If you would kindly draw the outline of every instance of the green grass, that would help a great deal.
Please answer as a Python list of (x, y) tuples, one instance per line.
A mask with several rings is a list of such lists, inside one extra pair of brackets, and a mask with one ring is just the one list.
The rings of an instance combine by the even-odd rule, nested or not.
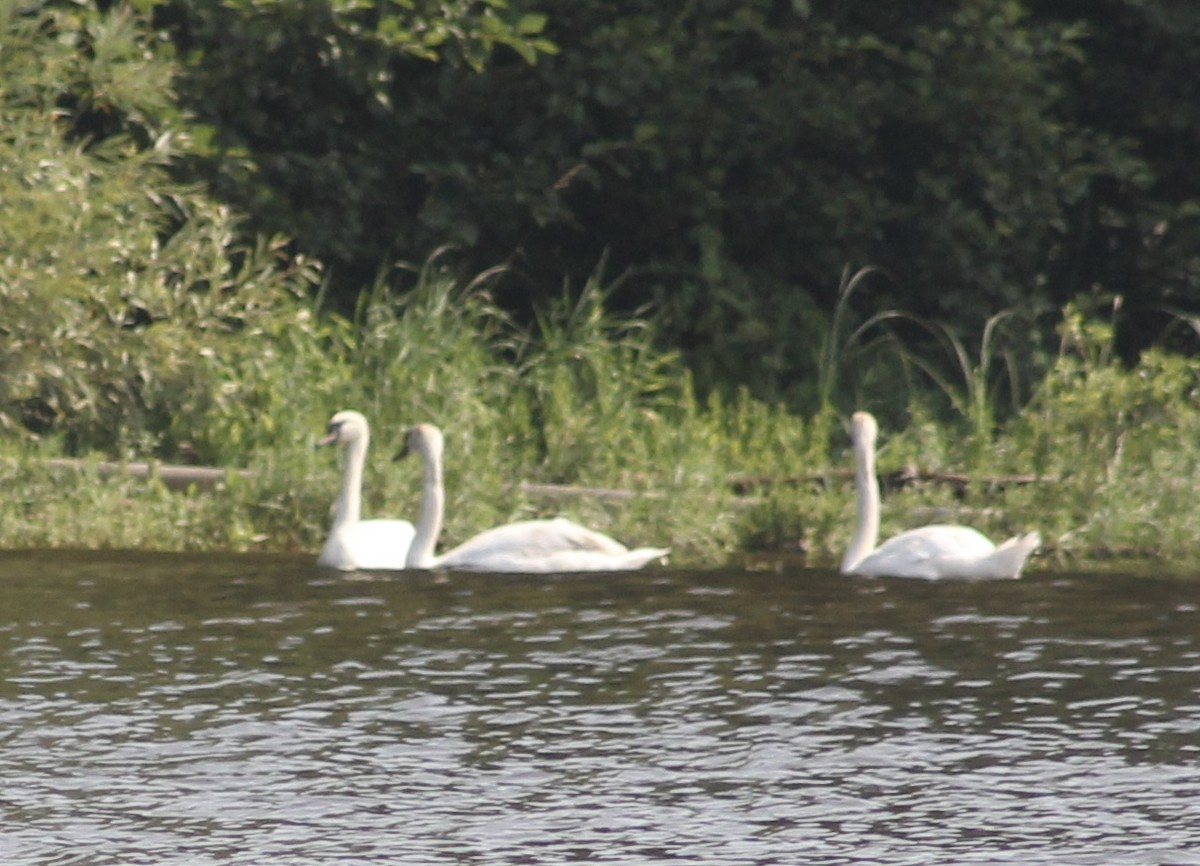
[[(529, 516), (564, 514), (635, 544), (670, 545), (676, 565), (716, 566), (756, 553), (804, 553), (811, 565), (835, 565), (849, 536), (854, 511), (847, 436), (832, 399), (811, 417), (801, 417), (742, 393), (700, 399), (675, 355), (657, 350), (647, 321), (609, 314), (599, 276), (540, 317), (532, 329), (519, 329), (493, 304), (487, 291), (492, 274), (462, 284), (434, 260), (414, 271), (385, 275), (351, 320), (295, 300), (258, 324), (252, 341), (239, 334), (213, 335), (194, 375), (155, 392), (164, 424), (129, 428), (105, 457), (130, 455), (147, 442), (167, 461), (176, 442), (219, 466), (252, 470), (208, 491), (170, 492), (155, 480), (100, 479), (94, 471), (50, 471), (41, 459), (71, 451), (64, 438), (7, 438), (0, 446), (0, 547), (152, 548), (162, 550), (317, 551), (324, 537), (340, 470), (335, 453), (311, 447), (334, 411), (357, 407), (374, 426), (365, 487), (365, 515), (414, 517), (419, 504), (420, 466), (391, 460), (408, 425), (429, 420), (447, 435), (448, 544), (494, 524)], [(938, 418), (925, 401), (913, 400), (904, 426), (884, 426), (879, 463), (883, 474), (911, 465), (926, 471), (961, 472), (975, 480), (961, 496), (945, 484), (923, 483), (885, 496), (884, 534), (934, 519), (963, 520), (998, 538), (1038, 527), (1047, 541), (1041, 564), (1066, 568), (1117, 558), (1183, 566), (1200, 561), (1200, 521), (1193, 518), (1193, 492), (1200, 484), (1200, 362), (1151, 351), (1135, 369), (1123, 369), (1110, 357), (1111, 329), (1065, 312), (1062, 351), (1026, 406), (1001, 426), (968, 412)], [(613, 499), (584, 495), (550, 498), (521, 493), (519, 481), (633, 490), (633, 498)], [(989, 487), (986, 478), (1018, 474), (1042, 476), (1039, 483)], [(729, 482), (734, 477), (752, 481), (739, 493)], [(166, 351), (139, 338), (143, 352)]]
[[(906, 528), (933, 510), (952, 508), (994, 536), (1040, 527), (1054, 564), (1130, 555), (1169, 564), (1200, 561), (1200, 521), (1192, 518), (1199, 463), (1200, 361), (1153, 352), (1129, 370), (1112, 359), (1112, 323), (1064, 310), (1060, 354), (1042, 361), (1022, 340), (1020, 311), (995, 313), (981, 335), (967, 335), (888, 307), (866, 314), (888, 276), (878, 269), (846, 270), (828, 321), (806, 304), (785, 325), (802, 354), (811, 342), (818, 374), (787, 392), (814, 403), (803, 413), (758, 401), (746, 390), (701, 396), (677, 354), (661, 350), (650, 318), (611, 313), (603, 266), (519, 328), (489, 294), (499, 271), (458, 280), (447, 250), (417, 266), (386, 270), (350, 316), (330, 311), (321, 302), (322, 268), (281, 237), (248, 242), (237, 215), (198, 188), (176, 183), (173, 161), (208, 152), (205, 135), (176, 110), (162, 61), (140, 50), (130, 20), (46, 8), (33, 16), (0, 14), (5, 50), (0, 53), (0, 199), (0, 490), (0, 546), (316, 552), (325, 536), (339, 471), (336, 454), (311, 447), (335, 410), (358, 408), (374, 426), (365, 487), (366, 515), (412, 517), (417, 511), (421, 469), (390, 460), (408, 426), (433, 421), (447, 433), (448, 544), (498, 523), (532, 515), (567, 514), (634, 544), (670, 545), (677, 564), (715, 565), (748, 553), (804, 550), (812, 564), (836, 564), (854, 515), (845, 419), (855, 407), (874, 410), (883, 424), (881, 467), (963, 472), (977, 480), (960, 500), (945, 486), (926, 484), (886, 498), (884, 532)], [(250, 470), (213, 490), (172, 493), (158, 483), (47, 469), (45, 457), (119, 460), (154, 459)], [(97, 93), (125, 133), (96, 140), (67, 134), (91, 99), (63, 99)], [(521, 481), (634, 491), (632, 500), (577, 496), (552, 500), (521, 493)], [(1049, 482), (992, 490), (982, 479), (1012, 472), (1045, 476)], [(741, 372), (746, 382), (771, 358), (754, 357)], [(745, 496), (735, 493), (729, 478), (758, 479)], [(1195, 318), (1174, 311), (1175, 327), (1200, 330)], [(745, 355), (746, 335), (736, 336), (725, 358)], [(1041, 381), (1017, 381), (1017, 370), (1044, 370)]]

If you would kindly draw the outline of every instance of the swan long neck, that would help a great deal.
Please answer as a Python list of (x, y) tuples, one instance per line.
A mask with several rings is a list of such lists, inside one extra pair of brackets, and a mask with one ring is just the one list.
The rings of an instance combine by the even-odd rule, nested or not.
[(442, 471), (442, 461), (440, 451), (421, 449), (421, 456), (424, 467), (423, 492), (416, 532), (407, 556), (406, 566), (410, 568), (429, 568), (436, 565), (437, 559), (434, 553), (444, 516), (444, 491)]
[(880, 493), (875, 468), (874, 444), (856, 436), (854, 443), (856, 462), (855, 486), (856, 490), (856, 523), (853, 536), (842, 562), (842, 572), (853, 568), (874, 550), (877, 543), (880, 521)]
[(357, 523), (362, 514), (362, 491), (363, 465), (367, 460), (367, 444), (370, 440), (364, 435), (346, 445), (346, 453), (342, 460), (342, 489), (338, 491), (337, 501), (333, 505), (333, 523), (334, 527), (345, 526)]

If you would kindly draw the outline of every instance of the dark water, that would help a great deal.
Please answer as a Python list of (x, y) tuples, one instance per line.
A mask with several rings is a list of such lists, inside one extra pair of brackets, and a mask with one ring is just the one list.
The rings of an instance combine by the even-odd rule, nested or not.
[(946, 584), (846, 578), (826, 572), (659, 572), (569, 578), (399, 575), (355, 579), (318, 572), (307, 560), (98, 554), (1, 554), (0, 559), (0, 863), (6, 864), (639, 864), (1200, 864), (1200, 581), (1034, 574), (1019, 582)]

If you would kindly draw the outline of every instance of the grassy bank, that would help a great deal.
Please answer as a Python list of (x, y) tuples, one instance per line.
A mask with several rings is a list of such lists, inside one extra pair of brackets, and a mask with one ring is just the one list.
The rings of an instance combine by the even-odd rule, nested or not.
[[(805, 418), (741, 394), (698, 398), (677, 358), (655, 349), (649, 322), (608, 315), (600, 280), (569, 293), (531, 329), (517, 329), (488, 299), (487, 276), (463, 286), (430, 263), (397, 292), (395, 279), (383, 280), (351, 319), (321, 312), (299, 298), (248, 333), (226, 333), (195, 352), (188, 369), (172, 368), (171, 389), (152, 389), (157, 402), (136, 421), (127, 412), (116, 447), (92, 452), (92, 459), (185, 458), (237, 470), (214, 489), (171, 492), (159, 481), (101, 477), (97, 468), (51, 469), (44, 461), (76, 450), (63, 436), (7, 437), (0, 452), (0, 546), (294, 551), (320, 548), (340, 470), (334, 453), (312, 448), (334, 410), (359, 408), (374, 424), (364, 493), (366, 515), (415, 517), (420, 485), (419, 465), (390, 460), (409, 424), (431, 420), (447, 432), (448, 519), (442, 540), (451, 544), (496, 523), (537, 515), (565, 514), (634, 544), (670, 545), (675, 565), (713, 566), (756, 552), (803, 552), (811, 565), (834, 565), (849, 536), (854, 510), (845, 415), (831, 406)], [(1038, 527), (1046, 540), (1042, 566), (1067, 567), (1117, 557), (1182, 567), (1200, 562), (1200, 521), (1191, 508), (1200, 477), (1200, 363), (1153, 352), (1130, 370), (1110, 358), (1111, 330), (1068, 310), (1064, 317), (1062, 350), (1026, 405), (1000, 427), (976, 403), (991, 398), (982, 379), (965, 402), (913, 378), (901, 414), (882, 418), (881, 472), (962, 473), (969, 484), (913, 483), (885, 494), (884, 534), (932, 520), (961, 519), (996, 537)], [(625, 490), (632, 496), (549, 495), (520, 482)], [(902, 368), (880, 348), (874, 364)], [(1020, 483), (996, 483), (1012, 476), (1034, 476)], [(869, 393), (852, 402), (871, 409)]]
[[(419, 466), (389, 460), (409, 424), (429, 421), (443, 427), (447, 439), (448, 544), (494, 524), (532, 515), (563, 513), (636, 544), (671, 546), (676, 564), (713, 565), (757, 551), (803, 551), (812, 564), (836, 563), (854, 515), (845, 420), (857, 407), (874, 410), (883, 428), (881, 469), (961, 473), (972, 481), (963, 488), (930, 482), (888, 492), (884, 532), (947, 516), (967, 520), (996, 537), (1038, 527), (1054, 565), (1118, 556), (1179, 565), (1200, 561), (1200, 521), (1191, 516), (1200, 455), (1196, 434), (1200, 362), (1151, 351), (1131, 370), (1111, 358), (1112, 322), (1068, 308), (1061, 313), (1061, 349), (1043, 358), (1046, 319), (1027, 310), (997, 311), (973, 338), (885, 308), (868, 271), (847, 275), (835, 310), (795, 302), (806, 290), (778, 288), (790, 302), (760, 314), (746, 276), (706, 265), (699, 270), (731, 311), (748, 301), (749, 319), (715, 310), (695, 331), (727, 339), (722, 354), (692, 350), (693, 358), (740, 369), (709, 381), (781, 381), (753, 393), (787, 395), (791, 411), (738, 392), (699, 395), (679, 358), (661, 349), (651, 319), (612, 316), (606, 279), (569, 287), (529, 325), (518, 327), (491, 301), (494, 273), (461, 282), (444, 254), (415, 269), (387, 271), (351, 313), (323, 302), (332, 277), (300, 242), (247, 232), (242, 216), (184, 177), (197, 161), (232, 179), (251, 169), (243, 150), (182, 112), (170, 85), (183, 70), (146, 21), (124, 9), (88, 14), (80, 4), (18, 5), (0, 19), (0, 199), (0, 486), (0, 547), (149, 548), (165, 550), (316, 551), (325, 537), (339, 472), (336, 454), (312, 449), (333, 412), (349, 407), (366, 413), (375, 431), (365, 487), (367, 515), (411, 516), (417, 512)], [(152, 460), (236, 469), (215, 489), (175, 492), (158, 482), (105, 476), (98, 461)], [(583, 495), (549, 498), (520, 482), (631, 491), (625, 499)], [(1035, 484), (993, 484), (987, 479), (1036, 475)], [(503, 288), (512, 297), (531, 287), (515, 274)], [(52, 458), (80, 458), (83, 469), (52, 468)], [(719, 258), (720, 244), (698, 236), (699, 245)], [(763, 338), (765, 332), (790, 338), (786, 348)]]

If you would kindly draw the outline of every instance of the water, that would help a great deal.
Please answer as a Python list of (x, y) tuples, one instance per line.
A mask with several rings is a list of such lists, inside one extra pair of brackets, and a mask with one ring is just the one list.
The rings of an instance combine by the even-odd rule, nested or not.
[(7, 864), (556, 864), (1190, 864), (1200, 862), (1200, 581), (1032, 574), (1020, 582), (947, 584), (846, 578), (827, 572), (646, 572), (612, 577), (332, 576), (296, 558), (0, 553), (0, 862)]

